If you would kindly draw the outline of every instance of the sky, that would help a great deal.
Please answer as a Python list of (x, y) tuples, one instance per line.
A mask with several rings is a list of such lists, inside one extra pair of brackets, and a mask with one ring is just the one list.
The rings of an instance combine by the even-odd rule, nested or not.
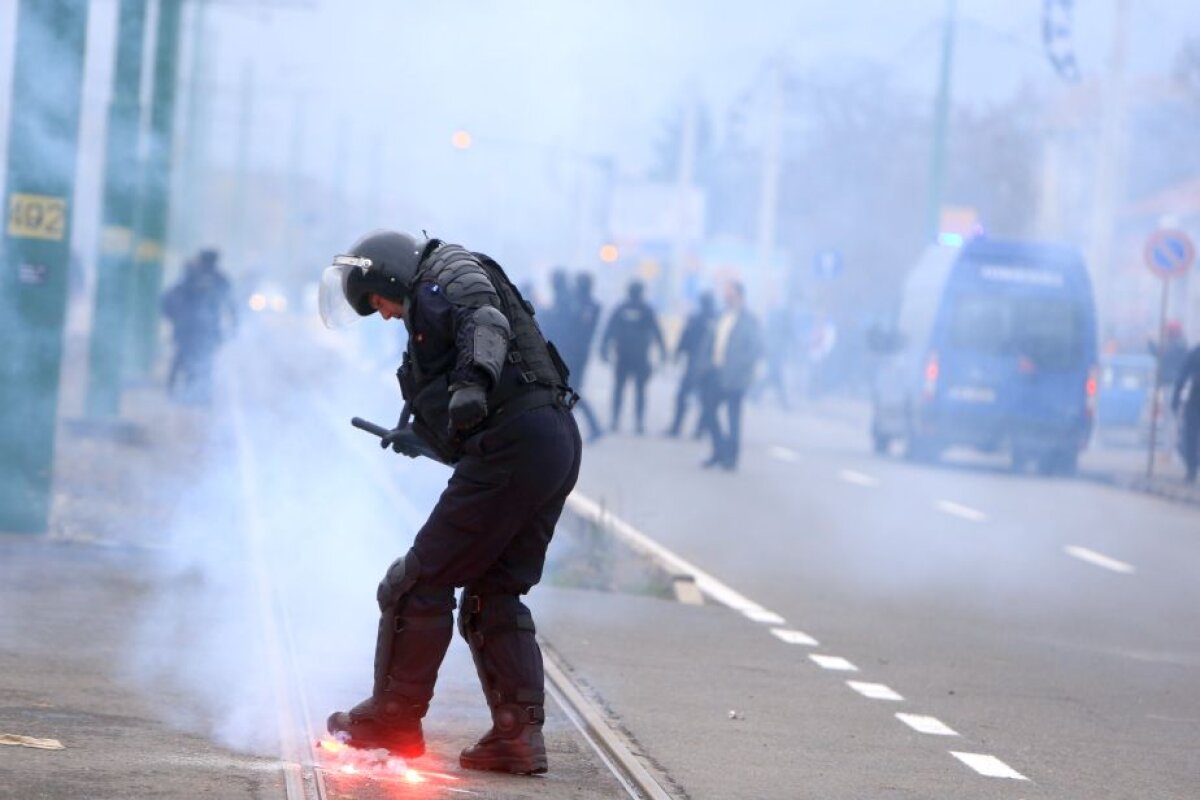
[[(203, 70), (194, 84), (188, 76), (192, 55), (186, 31), (182, 67), (184, 95), (195, 85), (204, 91), (207, 148), (213, 169), (231, 171), (241, 159), (259, 176), (296, 172), (313, 180), (306, 219), (322, 213), (341, 225), (423, 227), (500, 251), (518, 246), (510, 230), (544, 221), (545, 251), (556, 259), (578, 256), (579, 218), (597, 205), (598, 182), (637, 179), (653, 164), (655, 143), (667, 121), (692, 99), (720, 112), (752, 85), (768, 58), (781, 58), (801, 71), (883, 70), (918, 103), (933, 103), (946, 0), (744, 2), (689, 0), (582, 2), (471, 0), (452, 2), (379, 0), (213, 0), (204, 6)], [(1050, 94), (1063, 88), (1041, 49), (1041, 0), (958, 0), (952, 95), (958, 105), (1000, 104), (1025, 86)], [(1186, 0), (1096, 0), (1075, 5), (1073, 42), (1085, 79), (1101, 77), (1107, 68), (1119, 2), (1128, 2), (1127, 44), (1130, 80), (1169, 72), (1174, 52), (1186, 37), (1200, 35), (1200, 5)], [(104, 111), (109, 89), (116, 0), (93, 0), (80, 167), (81, 211), (97, 196)], [(0, 0), (0, 122), (6, 118), (12, 65), (12, 25), (18, 0)], [(475, 143), (468, 153), (450, 147), (450, 136), (459, 128), (471, 131)], [(82, 244), (95, 240), (94, 208), (78, 220)], [(600, 175), (590, 156), (612, 158), (613, 175)], [(241, 115), (248, 81), (253, 84), (250, 113)]]

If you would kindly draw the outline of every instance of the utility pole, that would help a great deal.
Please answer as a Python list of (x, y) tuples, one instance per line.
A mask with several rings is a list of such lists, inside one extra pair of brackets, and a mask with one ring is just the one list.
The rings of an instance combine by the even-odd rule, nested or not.
[(778, 209), (778, 188), (781, 170), (783, 111), (782, 63), (776, 58), (771, 64), (768, 77), (768, 115), (761, 176), (757, 245), (757, 259), (760, 279), (766, 281), (775, 246)]
[(166, 236), (168, 228), (172, 145), (182, 0), (159, 0), (149, 140), (142, 175), (136, 225), (134, 305), (130, 310), (131, 344), (130, 375), (143, 379), (150, 377), (157, 352), (159, 323), (158, 302), (162, 287)]
[(672, 251), (669, 278), (669, 300), (671, 304), (679, 304), (683, 299), (683, 279), (684, 267), (691, 245), (691, 202), (694, 195), (695, 167), (697, 152), (699, 105), (694, 91), (690, 89), (682, 121), (676, 194), (676, 228)]
[(939, 233), (945, 182), (945, 163), (948, 132), (956, 16), (956, 0), (947, 0), (939, 75), (938, 91), (935, 102), (933, 140), (930, 167), (930, 176), (926, 220), (926, 233), (931, 241), (936, 241)]
[(0, 531), (34, 533), (45, 531), (49, 515), (63, 332), (69, 283), (71, 208), (75, 181), (84, 53), (88, 13), (88, 0), (20, 0), (17, 10), (16, 45), (4, 204), (5, 214), (4, 237), (0, 242), (0, 339), (6, 351), (0, 361), (0, 523)]
[(132, 287), (133, 235), (137, 202), (141, 80), (147, 0), (120, 0), (112, 95), (108, 115), (102, 222), (89, 358), (90, 369), (85, 411), (91, 418), (108, 419), (118, 416), (120, 408), (122, 359), (128, 314), (127, 301)]
[(248, 241), (246, 219), (247, 199), (252, 191), (250, 176), (250, 156), (252, 149), (253, 121), (255, 102), (255, 85), (254, 63), (248, 59), (243, 65), (239, 95), (238, 130), (238, 143), (236, 155), (236, 175), (230, 247), (237, 262), (244, 265), (248, 259)]
[(1125, 110), (1126, 99), (1124, 81), (1131, 0), (1115, 0), (1115, 18), (1108, 73), (1105, 83), (1098, 156), (1095, 168), (1096, 179), (1088, 237), (1088, 263), (1094, 276), (1102, 327), (1112, 319), (1115, 271), (1112, 262), (1113, 225), (1119, 203), (1123, 195), (1126, 159)]

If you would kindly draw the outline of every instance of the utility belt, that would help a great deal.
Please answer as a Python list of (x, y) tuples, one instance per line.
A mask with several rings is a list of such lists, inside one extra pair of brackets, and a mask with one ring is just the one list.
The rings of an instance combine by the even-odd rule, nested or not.
[(542, 407), (551, 405), (568, 410), (572, 409), (578, 400), (578, 395), (571, 389), (558, 389), (542, 385), (537, 385), (528, 390), (520, 393), (504, 401), (491, 412), (483, 424), (484, 429), (494, 428), (516, 417), (523, 412)]

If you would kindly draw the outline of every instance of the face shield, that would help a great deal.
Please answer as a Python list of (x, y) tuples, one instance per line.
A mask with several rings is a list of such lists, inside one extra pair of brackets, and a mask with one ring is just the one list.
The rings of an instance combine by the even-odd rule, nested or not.
[[(361, 304), (368, 298), (356, 296), (362, 293), (354, 291), (352, 284), (360, 281), (365, 272), (371, 265), (371, 260), (352, 256), (337, 256), (331, 266), (324, 270), (319, 284), (318, 303), (319, 314), (324, 325), (330, 329), (344, 329), (365, 316), (356, 306)], [(348, 297), (355, 294), (355, 305)]]

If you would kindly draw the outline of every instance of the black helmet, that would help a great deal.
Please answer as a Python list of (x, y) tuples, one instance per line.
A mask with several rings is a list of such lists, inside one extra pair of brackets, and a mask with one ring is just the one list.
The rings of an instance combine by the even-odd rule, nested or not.
[(374, 293), (399, 301), (405, 301), (411, 293), (417, 270), (423, 258), (436, 242), (399, 232), (379, 230), (366, 235), (355, 243), (348, 254), (335, 257), (333, 265), (324, 271), (320, 288), (320, 308), (322, 319), (328, 327), (341, 327), (353, 319), (350, 310), (360, 316), (367, 316), (375, 312), (370, 302), (370, 295)]

